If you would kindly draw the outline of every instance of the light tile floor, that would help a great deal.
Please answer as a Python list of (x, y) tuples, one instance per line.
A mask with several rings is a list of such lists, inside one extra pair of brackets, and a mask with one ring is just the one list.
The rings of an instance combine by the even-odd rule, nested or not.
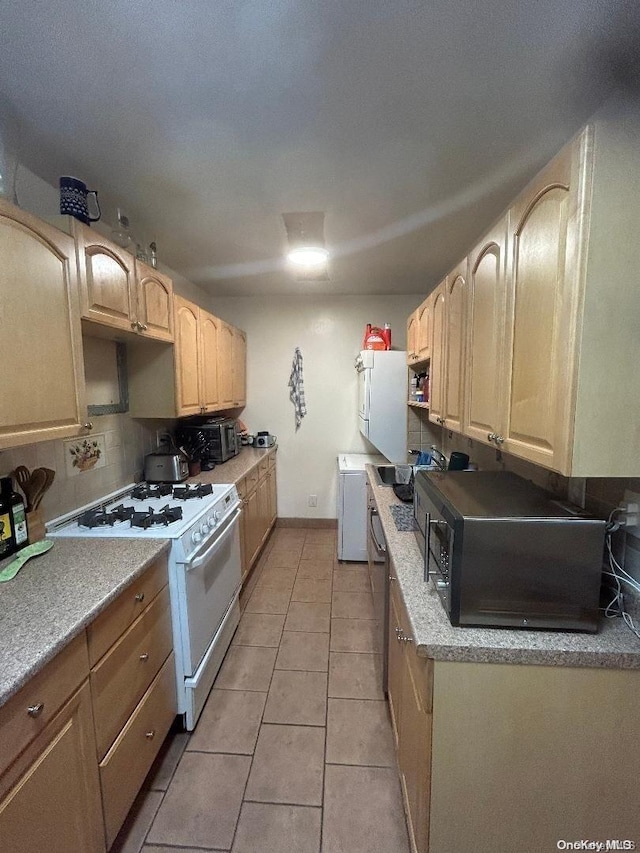
[(255, 853), (408, 853), (408, 843), (388, 710), (380, 684), (382, 638), (374, 614), (366, 565), (336, 563), (335, 530), (276, 529), (254, 573), (253, 589), (233, 641), (194, 733), (175, 732), (169, 737), (113, 847), (111, 853), (161, 853), (173, 850), (191, 853), (213, 850)]

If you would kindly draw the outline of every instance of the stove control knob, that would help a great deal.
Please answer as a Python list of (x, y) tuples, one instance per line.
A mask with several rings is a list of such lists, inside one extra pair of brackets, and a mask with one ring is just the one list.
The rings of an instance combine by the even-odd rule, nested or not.
[(207, 524), (204, 520), (200, 525), (200, 531), (203, 537), (204, 536), (208, 533), (208, 526)]
[(191, 535), (192, 543), (197, 544), (202, 541), (202, 535), (200, 531), (198, 530), (194, 530)]
[(214, 513), (215, 524), (216, 522), (217, 524), (220, 520), (222, 515), (221, 511), (217, 510)]
[(207, 522), (210, 529), (213, 530), (215, 527), (217, 523), (217, 515), (218, 514), (214, 513), (208, 517)]

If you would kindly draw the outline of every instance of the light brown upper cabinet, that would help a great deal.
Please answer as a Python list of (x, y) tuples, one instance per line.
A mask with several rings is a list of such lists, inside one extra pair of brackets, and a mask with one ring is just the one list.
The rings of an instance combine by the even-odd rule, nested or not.
[(442, 424), (444, 408), (445, 358), (446, 357), (445, 344), (446, 325), (445, 308), (447, 279), (444, 280), (435, 290), (432, 295), (433, 299), (433, 315), (431, 360), (429, 381), (430, 385), (429, 396), (429, 420)]
[(0, 201), (0, 326), (3, 332), (0, 346), (3, 377), (3, 392), (0, 410), (0, 449), (80, 434), (86, 418), (85, 394), (75, 249), (73, 239), (57, 229), (7, 202)]
[(497, 225), (483, 238), (469, 255), (469, 288), (467, 310), (466, 406), (463, 432), (470, 437), (488, 443), (490, 435), (498, 435), (501, 428), (501, 396), (506, 304), (505, 272), (507, 221), (504, 216)]
[(202, 337), (200, 325), (200, 310), (198, 306), (176, 295), (175, 300), (176, 334), (175, 345), (176, 368), (175, 373), (177, 405), (176, 416), (185, 416), (202, 413), (204, 409), (202, 398), (201, 366), (202, 354)]
[(431, 354), (433, 309), (433, 295), (430, 295), (409, 317), (407, 323), (407, 364), (411, 366), (429, 360)]
[(464, 397), (466, 334), (466, 307), (468, 291), (467, 276), (467, 260), (465, 259), (448, 275), (445, 290), (445, 349), (443, 391), (443, 413), (444, 425), (448, 428), (459, 432), (462, 428)]
[(200, 399), (205, 411), (212, 411), (221, 404), (218, 356), (219, 351), (222, 321), (202, 309), (199, 309), (200, 343), (200, 365), (199, 369), (201, 386)]
[(232, 350), (232, 397), (234, 407), (242, 406), (246, 404), (246, 334), (238, 328), (234, 328), (234, 332)]
[(430, 384), (429, 419), (450, 429), (460, 431), (462, 424), (464, 381), (465, 327), (467, 288), (467, 263), (465, 258), (433, 292), (433, 329), (431, 359)]
[(227, 323), (221, 322), (220, 335), (218, 345), (218, 369), (220, 396), (220, 403), (228, 407), (233, 407), (233, 352), (234, 328)]
[(419, 360), (418, 351), (418, 309), (409, 315), (407, 322), (407, 364), (411, 365), (415, 363)]
[(433, 315), (433, 297), (431, 294), (419, 307), (416, 312), (417, 320), (417, 353), (419, 362), (423, 362), (429, 359), (431, 355)]
[[(173, 342), (173, 289), (171, 280), (147, 265), (135, 259), (130, 253), (72, 217), (59, 217), (59, 226), (74, 237), (76, 244), (82, 319), (117, 331), (126, 332), (161, 341)], [(96, 327), (89, 326), (84, 329), (90, 333)]]
[[(506, 251), (503, 222), (469, 255), (470, 273), (467, 398), (468, 412), (461, 428), (454, 426), (455, 417), (447, 398), (452, 380), (448, 312), (441, 332), (441, 307), (437, 297), (434, 306), (430, 418), (541, 466), (574, 477), (640, 477), (640, 353), (637, 327), (640, 310), (637, 253), (637, 222), (640, 217), (640, 121), (629, 112), (624, 114), (603, 111), (544, 168), (519, 195), (507, 212)], [(501, 278), (504, 269), (505, 304)]]
[[(246, 405), (245, 378), (246, 338), (243, 332), (229, 325), (190, 301), (175, 294), (174, 298), (175, 346), (153, 345), (148, 342), (136, 342), (129, 345), (128, 355), (130, 412), (133, 417), (170, 418), (203, 414)], [(236, 373), (240, 376), (236, 384)]]
[(135, 264), (136, 307), (136, 331), (146, 337), (169, 342), (173, 342), (174, 338), (173, 325), (173, 287), (171, 279), (136, 259)]

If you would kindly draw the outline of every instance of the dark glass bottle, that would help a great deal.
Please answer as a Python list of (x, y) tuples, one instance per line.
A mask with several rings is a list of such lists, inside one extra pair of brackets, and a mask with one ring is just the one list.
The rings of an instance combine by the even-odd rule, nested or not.
[(12, 506), (11, 500), (12, 488), (11, 477), (0, 478), (0, 559), (10, 556), (16, 549), (13, 529)]
[(28, 533), (25, 504), (19, 493), (13, 489), (13, 483), (11, 478), (3, 478), (9, 480), (9, 484), (6, 488), (10, 494), (12, 514), (13, 532), (15, 543), (15, 550), (17, 551), (28, 545)]

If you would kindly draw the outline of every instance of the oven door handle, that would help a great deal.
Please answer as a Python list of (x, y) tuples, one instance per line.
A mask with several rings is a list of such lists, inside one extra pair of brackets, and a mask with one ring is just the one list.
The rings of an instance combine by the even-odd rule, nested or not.
[(223, 542), (229, 537), (235, 527), (235, 523), (242, 511), (238, 507), (231, 517), (225, 522), (225, 526), (220, 535), (217, 535), (214, 542), (200, 556), (186, 560), (177, 562), (184, 565), (187, 572), (197, 569), (209, 561), (213, 554), (222, 547)]
[(369, 511), (369, 527), (370, 535), (373, 541), (376, 548), (380, 554), (386, 554), (386, 547), (378, 542), (372, 522), (373, 516), (379, 517), (379, 512), (372, 506)]

